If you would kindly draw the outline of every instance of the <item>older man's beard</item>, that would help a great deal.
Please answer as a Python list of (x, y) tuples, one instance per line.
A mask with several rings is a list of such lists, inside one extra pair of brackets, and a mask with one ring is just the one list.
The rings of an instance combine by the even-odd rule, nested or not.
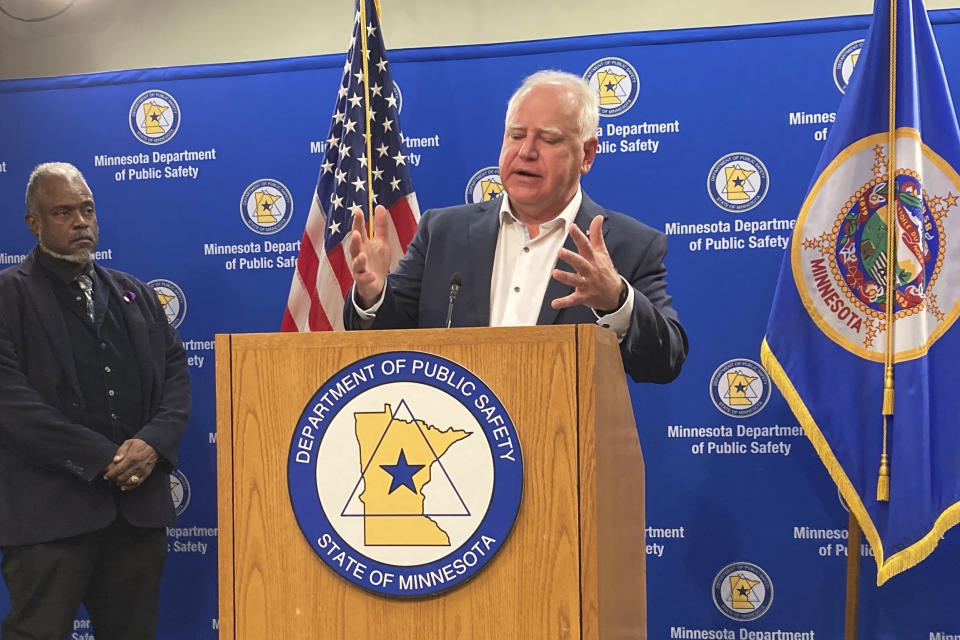
[(70, 239), (71, 242), (84, 238), (92, 240), (94, 247), (91, 249), (84, 248), (73, 254), (62, 254), (54, 251), (47, 247), (43, 239), (43, 230), (41, 226), (38, 235), (38, 244), (43, 251), (52, 257), (72, 263), (85, 265), (91, 261), (98, 241), (97, 234), (88, 229), (79, 231), (73, 234)]

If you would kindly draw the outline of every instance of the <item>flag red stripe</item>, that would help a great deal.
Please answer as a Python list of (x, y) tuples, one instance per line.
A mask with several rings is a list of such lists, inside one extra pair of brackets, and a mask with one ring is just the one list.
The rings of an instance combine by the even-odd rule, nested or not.
[(353, 284), (353, 280), (346, 259), (345, 253), (342, 245), (335, 245), (326, 255), (340, 287), (341, 295), (345, 300), (349, 291)]
[(319, 271), (320, 259), (308, 235), (305, 233), (302, 240), (301, 249), (297, 265), (297, 269), (306, 288), (310, 299), (309, 326), (310, 331), (325, 330), (331, 330), (332, 327), (320, 303), (319, 294), (315, 285)]
[(406, 250), (416, 231), (417, 223), (413, 212), (409, 205), (408, 198), (399, 198), (390, 209), (390, 213), (396, 230), (399, 241), (403, 249)]

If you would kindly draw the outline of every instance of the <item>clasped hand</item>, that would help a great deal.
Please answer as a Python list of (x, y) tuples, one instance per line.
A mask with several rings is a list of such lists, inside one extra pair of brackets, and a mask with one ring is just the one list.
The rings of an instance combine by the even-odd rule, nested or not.
[(135, 438), (127, 440), (121, 444), (112, 460), (105, 469), (103, 478), (117, 486), (123, 491), (135, 489), (151, 474), (159, 458), (154, 448), (143, 440)]

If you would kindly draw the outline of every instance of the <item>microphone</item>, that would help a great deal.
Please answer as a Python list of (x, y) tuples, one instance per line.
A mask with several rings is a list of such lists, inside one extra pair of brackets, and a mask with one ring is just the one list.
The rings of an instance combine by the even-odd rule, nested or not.
[(456, 272), (451, 276), (449, 295), (446, 323), (446, 328), (450, 328), (452, 320), (452, 316), (455, 300), (460, 291), (462, 283), (460, 272)]

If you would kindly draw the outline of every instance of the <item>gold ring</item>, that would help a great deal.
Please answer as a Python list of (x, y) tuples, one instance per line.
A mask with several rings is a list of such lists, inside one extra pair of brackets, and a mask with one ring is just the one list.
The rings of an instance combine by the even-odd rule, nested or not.
[(129, 483), (134, 485), (139, 484), (140, 480), (139, 476), (135, 474), (129, 477), (128, 480)]

